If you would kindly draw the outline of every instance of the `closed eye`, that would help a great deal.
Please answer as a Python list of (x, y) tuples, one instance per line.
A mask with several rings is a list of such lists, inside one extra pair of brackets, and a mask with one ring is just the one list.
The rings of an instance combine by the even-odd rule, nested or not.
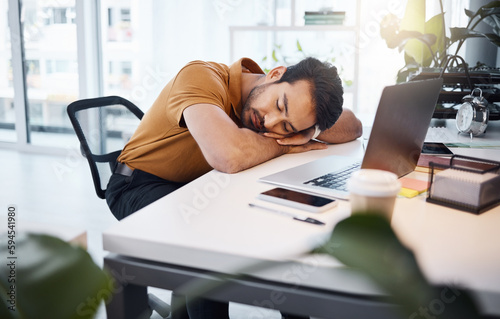
[[(286, 134), (297, 133), (298, 131), (288, 122), (283, 122), (283, 129)], [(283, 98), (285, 110), (285, 116), (289, 117), (288, 116), (288, 100), (286, 96), (286, 94), (284, 94)], [(279, 103), (279, 99), (277, 99), (276, 102), (276, 107), (279, 112), (282, 112), (282, 109), (280, 107)]]
[[(283, 131), (287, 134), (291, 133), (290, 132), (290, 131), (287, 127), (287, 122), (283, 122)], [(279, 103), (279, 99), (277, 99), (276, 102), (276, 107), (279, 112), (282, 112), (282, 108), (281, 110)]]

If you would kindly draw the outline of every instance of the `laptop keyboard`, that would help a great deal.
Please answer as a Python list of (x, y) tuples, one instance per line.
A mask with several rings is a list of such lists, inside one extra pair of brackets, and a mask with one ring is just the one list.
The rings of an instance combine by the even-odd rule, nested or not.
[(308, 181), (303, 183), (306, 184), (323, 187), (331, 189), (343, 191), (347, 191), (347, 186), (346, 184), (352, 173), (360, 169), (361, 163), (355, 163), (343, 169), (342, 170), (330, 173), (324, 175)]

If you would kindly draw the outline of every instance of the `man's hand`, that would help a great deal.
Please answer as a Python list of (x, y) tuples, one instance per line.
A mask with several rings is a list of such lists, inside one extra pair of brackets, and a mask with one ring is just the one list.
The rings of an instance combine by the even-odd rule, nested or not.
[(292, 134), (286, 136), (270, 132), (263, 133), (264, 136), (276, 139), (277, 143), (281, 145), (289, 145), (294, 146), (304, 145), (310, 142), (315, 132), (315, 128), (311, 126), (311, 128)]
[(284, 136), (279, 134), (268, 132), (262, 134), (263, 136), (275, 139), (277, 143), (283, 146), (288, 147), (286, 153), (297, 153), (304, 152), (312, 150), (320, 150), (328, 148), (326, 144), (311, 139), (315, 132), (315, 128), (313, 127), (306, 130), (296, 133)]
[(307, 143), (300, 145), (290, 145), (287, 153), (299, 153), (314, 150), (322, 150), (327, 148), (327, 144), (313, 140), (309, 140)]
[[(354, 140), (362, 135), (362, 125), (360, 120), (356, 117), (352, 111), (348, 109), (344, 109), (337, 122), (330, 128), (320, 133), (317, 139), (328, 143), (342, 143)], [(312, 127), (308, 129), (295, 134), (284, 136), (272, 133), (263, 133), (264, 136), (276, 139), (277, 143), (284, 146), (287, 145), (302, 145), (309, 142), (314, 134), (316, 128)]]

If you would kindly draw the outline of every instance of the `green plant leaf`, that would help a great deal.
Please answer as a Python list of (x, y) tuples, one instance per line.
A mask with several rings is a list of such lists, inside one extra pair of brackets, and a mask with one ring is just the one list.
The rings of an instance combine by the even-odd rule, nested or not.
[(434, 43), (426, 42), (431, 44), (430, 48), (433, 52), (427, 51), (428, 55), (424, 56), (426, 60), (432, 60), (436, 54), (442, 56), (440, 55), (445, 55), (446, 49), (446, 39), (444, 30), (445, 26), (443, 25), (444, 13), (441, 13), (434, 16), (426, 22), (425, 27), (425, 34), (431, 34), (435, 36), (435, 40)]
[(469, 10), (465, 8), (464, 11), (466, 15), (470, 18), (474, 17), (475, 13), (474, 11)]
[[(404, 30), (409, 31), (414, 31), (419, 32), (424, 35), (425, 31), (425, 0), (408, 0), (405, 11), (405, 13), (400, 25), (400, 32)], [(409, 39), (405, 44), (404, 48), (406, 53), (410, 55), (420, 64), (422, 64), (424, 60), (425, 49), (423, 44), (420, 40), (414, 39)]]
[(490, 8), (500, 8), (500, 1), (496, 0), (497, 1), (492, 1), (485, 5), (480, 8), (479, 10), (489, 9)]
[(426, 12), (425, 4), (425, 0), (408, 0), (406, 7), (404, 16), (400, 24), (400, 30), (417, 31), (423, 33), (425, 26), (425, 10)]
[(297, 49), (299, 52), (303, 52), (303, 50), (300, 44), (299, 40), (297, 40), (296, 43)]
[(403, 30), (390, 37), (386, 37), (386, 43), (389, 48), (398, 48), (400, 53), (403, 50), (407, 42), (412, 39), (416, 39), (423, 36), (423, 34), (417, 31), (411, 31)]
[(404, 58), (405, 62), (405, 66), (400, 69), (397, 74), (396, 78), (396, 82), (399, 83), (407, 82), (410, 78), (410, 75), (416, 72), (420, 69), (420, 65), (416, 63), (414, 59), (409, 55), (405, 53)]
[[(48, 318), (52, 319), (75, 318), (92, 318), (95, 313), (100, 302), (105, 297), (111, 298), (110, 279), (92, 260), (89, 254), (82, 248), (71, 245), (57, 238), (45, 235), (28, 234), (30, 235), (17, 238), (16, 245), (17, 263), (15, 269), (16, 281), (15, 312), (9, 311), (9, 316), (4, 316), (5, 304), (6, 298), (2, 295), (13, 285), (8, 280), (7, 268), (3, 266), (0, 275), (0, 294), (2, 298), (0, 302), (0, 314), (2, 318)], [(0, 247), (0, 254), (3, 260), (7, 260), (7, 245), (3, 243)]]
[[(446, 50), (445, 45), (446, 41), (443, 30), (443, 14), (437, 14), (427, 21), (424, 26), (424, 33), (414, 37), (414, 39), (410, 40), (405, 44), (404, 49), (407, 54), (413, 57), (418, 64), (422, 66), (429, 66), (435, 58), (436, 54), (443, 55)], [(406, 32), (402, 30), (400, 33)], [(408, 32), (412, 31), (405, 31)]]
[(405, 53), (404, 55), (405, 67), (406, 68), (414, 67), (417, 68), (419, 67), (418, 63), (414, 60), (414, 58), (409, 55)]
[[(449, 287), (433, 286), (429, 284), (421, 271), (413, 253), (401, 243), (392, 229), (389, 221), (375, 212), (360, 212), (341, 221), (336, 225), (329, 240), (322, 246), (315, 249), (313, 253), (329, 254), (347, 266), (366, 274), (380, 287), (391, 296), (393, 302), (401, 306), (402, 318), (416, 317), (418, 310), (430, 304), (435, 300), (440, 300), (444, 292), (449, 292)], [(439, 314), (439, 318), (478, 318), (477, 309), (472, 299), (466, 291), (452, 289), (457, 292), (455, 302), (447, 304), (444, 310)]]
[(385, 40), (388, 47), (392, 49), (397, 47), (401, 45), (401, 39), (398, 39), (398, 36), (401, 37), (399, 29), (400, 29), (400, 23), (399, 18), (395, 15), (391, 13), (385, 15), (382, 20), (380, 24), (380, 34), (381, 38)]
[(352, 80), (345, 80), (343, 81), (345, 86), (349, 87), (352, 86), (353, 82)]
[(467, 28), (457, 27), (453, 28), (450, 28), (450, 39), (452, 43), (458, 41), (470, 38), (484, 37), (484, 34)]
[(396, 78), (396, 82), (398, 83), (402, 83), (407, 82), (410, 78), (412, 74), (416, 73), (419, 69), (419, 67), (408, 67), (406, 66), (404, 67), (398, 71)]
[(429, 66), (433, 58), (432, 45), (436, 44), (436, 36), (433, 34), (423, 34), (408, 40), (405, 45), (403, 41), (404, 46), (400, 48), (400, 52), (404, 49), (405, 53), (413, 57), (416, 62), (420, 65), (425, 66)]
[(273, 49), (272, 54), (272, 58), (274, 62), (278, 62), (278, 59), (276, 55), (276, 51), (277, 50)]
[(479, 12), (482, 19), (481, 21), (487, 24), (493, 28), (494, 29), (499, 29), (500, 27), (500, 17), (499, 19), (500, 11), (500, 7), (496, 7), (498, 8), (485, 8)]
[(483, 35), (494, 44), (500, 47), (500, 36), (497, 34), (488, 33)]
[[(477, 23), (484, 19), (486, 16), (490, 14), (488, 10), (495, 10), (495, 9), (500, 7), (500, 1), (491, 1), (491, 2), (479, 8), (470, 18), (469, 22), (467, 26), (469, 28), (472, 24), (477, 25)], [(478, 18), (477, 22), (473, 20), (477, 17), (479, 17)], [(491, 12), (491, 14), (496, 14), (493, 12)]]

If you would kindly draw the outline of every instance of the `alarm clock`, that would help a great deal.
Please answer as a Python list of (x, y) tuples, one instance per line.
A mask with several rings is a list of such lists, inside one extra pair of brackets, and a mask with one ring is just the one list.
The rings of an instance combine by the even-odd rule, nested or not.
[[(471, 138), (484, 133), (488, 123), (489, 115), (488, 102), (482, 95), (481, 89), (475, 88), (470, 95), (463, 96), (462, 103), (456, 115), (456, 126), (459, 132), (469, 134)], [(479, 92), (478, 97), (473, 94), (477, 92)]]

